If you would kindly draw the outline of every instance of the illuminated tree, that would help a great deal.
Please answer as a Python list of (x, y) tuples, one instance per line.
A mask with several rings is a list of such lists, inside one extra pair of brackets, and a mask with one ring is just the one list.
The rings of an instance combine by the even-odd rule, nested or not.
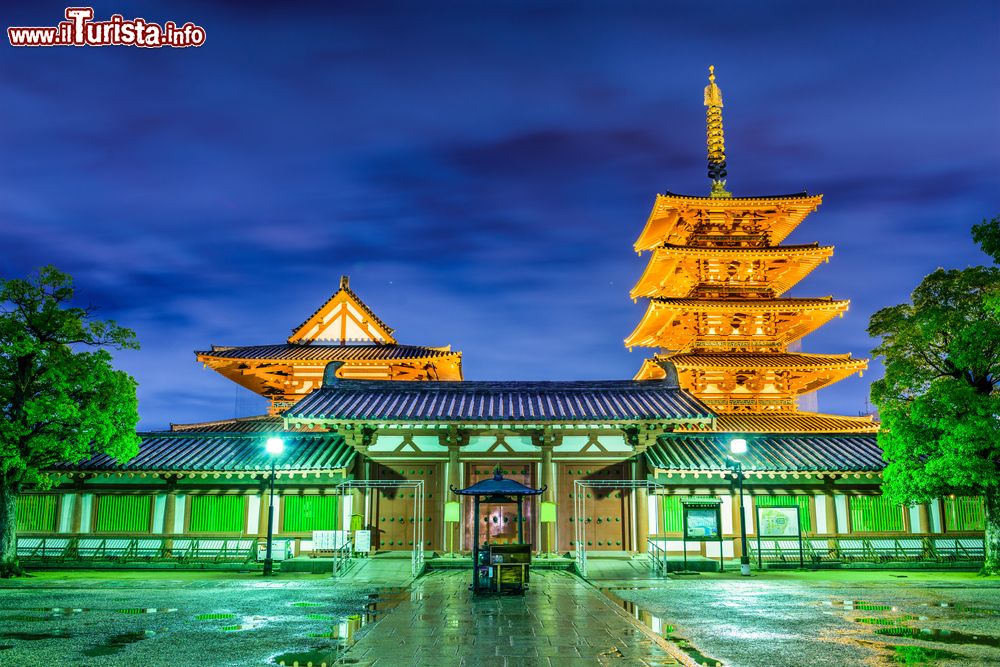
[[(884, 357), (886, 375), (872, 385), (872, 400), (878, 407), (883, 426), (878, 438), (888, 465), (884, 473), (883, 491), (901, 503), (921, 502), (949, 494), (983, 496), (986, 510), (986, 573), (1000, 573), (1000, 398), (1000, 309), (996, 308), (1000, 287), (1000, 267), (977, 266), (964, 269), (939, 269), (927, 276), (912, 294), (910, 302), (880, 310), (871, 317), (868, 333), (882, 340), (874, 353)], [(995, 261), (1000, 259), (1000, 216), (975, 227), (974, 238)]]
[(138, 452), (136, 382), (126, 372), (114, 369), (108, 348), (138, 349), (134, 332), (111, 321), (94, 320), (90, 309), (71, 306), (74, 293), (71, 277), (47, 266), (31, 280), (0, 280), (0, 406), (4, 417), (0, 425), (0, 576), (7, 577), (22, 573), (16, 554), (17, 497), (26, 487), (46, 488), (50, 481), (44, 470), (60, 462), (79, 462), (100, 451), (124, 461)]

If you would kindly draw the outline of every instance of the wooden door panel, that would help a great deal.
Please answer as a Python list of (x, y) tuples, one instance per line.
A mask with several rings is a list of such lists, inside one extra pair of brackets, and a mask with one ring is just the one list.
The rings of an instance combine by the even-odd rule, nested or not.
[[(585, 520), (587, 551), (619, 551), (631, 549), (630, 540), (630, 491), (622, 488), (606, 488), (584, 487), (587, 516)], [(628, 480), (630, 468), (628, 461), (609, 464), (584, 461), (558, 463), (558, 501), (565, 509), (559, 513), (559, 547), (561, 551), (575, 550), (576, 529), (573, 511), (576, 491), (575, 480), (604, 481)]]
[[(414, 504), (416, 500), (416, 488), (374, 489), (372, 494), (374, 525), (373, 542), (381, 550), (413, 550)], [(413, 462), (409, 463), (374, 464), (372, 477), (377, 480), (392, 481), (424, 481), (423, 541), (425, 550), (437, 550), (441, 548), (442, 479), (440, 463)]]

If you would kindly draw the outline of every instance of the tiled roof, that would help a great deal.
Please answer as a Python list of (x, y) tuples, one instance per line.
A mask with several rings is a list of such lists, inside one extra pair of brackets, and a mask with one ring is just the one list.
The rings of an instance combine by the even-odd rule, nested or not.
[(849, 300), (834, 300), (830, 297), (808, 298), (791, 297), (768, 299), (750, 299), (744, 298), (722, 299), (699, 299), (652, 297), (651, 302), (665, 308), (708, 310), (732, 310), (736, 309), (757, 310), (790, 310), (824, 308), (841, 309), (850, 304)]
[(171, 424), (170, 432), (188, 432), (195, 431), (200, 432), (223, 433), (269, 433), (284, 430), (283, 423), (280, 418), (264, 415), (259, 416), (245, 417), (217, 421), (185, 424)]
[[(747, 452), (739, 455), (745, 471), (788, 472), (828, 471), (832, 472), (881, 471), (885, 466), (874, 434), (764, 434), (749, 436), (742, 434), (748, 441)], [(667, 470), (726, 471), (725, 459), (729, 455), (729, 443), (734, 434), (716, 433), (712, 434), (669, 434), (661, 437), (656, 444), (646, 450), (646, 455), (653, 467)]]
[(876, 433), (881, 425), (870, 417), (853, 417), (818, 413), (802, 412), (800, 413), (772, 414), (720, 414), (716, 421), (716, 430), (721, 432), (738, 433), (830, 433), (845, 432), (852, 433), (869, 432)]
[(376, 361), (421, 358), (437, 358), (460, 353), (444, 349), (405, 345), (355, 345), (278, 344), (236, 347), (213, 346), (211, 351), (196, 351), (196, 355), (216, 358), (245, 359), (251, 360), (270, 359), (305, 361)]
[(790, 199), (820, 198), (821, 195), (810, 195), (805, 191), (797, 193), (776, 195), (715, 198), (705, 195), (688, 195), (673, 193), (667, 190), (663, 196), (669, 197), (700, 200), (707, 199), (714, 203), (720, 203), (724, 204), (729, 203), (736, 204), (742, 201), (765, 200)]
[(685, 353), (657, 356), (673, 363), (678, 367), (693, 368), (737, 367), (742, 368), (798, 368), (840, 366), (848, 367), (857, 366), (864, 367), (868, 362), (863, 359), (853, 359), (850, 354), (811, 354), (789, 353), (767, 353), (761, 352), (750, 354), (729, 354)]
[(569, 421), (694, 420), (709, 422), (715, 415), (698, 400), (683, 390), (660, 381), (530, 382), (484, 382), (480, 381), (446, 382), (341, 381), (309, 394), (285, 413), (284, 418), (303, 421), (324, 420), (452, 421), (508, 422)]
[[(264, 449), (264, 435), (252, 434), (230, 434), (195, 432), (156, 432), (140, 434), (142, 440), (138, 455), (123, 465), (107, 455), (99, 454), (84, 462), (54, 466), (56, 471), (119, 471), (262, 472), (270, 469), (271, 459)], [(310, 471), (331, 470), (349, 467), (356, 452), (338, 435), (327, 433), (282, 433), (286, 451), (277, 459), (276, 470)]]
[(808, 244), (756, 247), (708, 247), (666, 244), (659, 246), (656, 250), (657, 255), (706, 255), (716, 259), (728, 255), (750, 255), (769, 256), (778, 259), (788, 256), (803, 254), (810, 255), (818, 253), (826, 255), (832, 255), (834, 246), (821, 246), (817, 243)]

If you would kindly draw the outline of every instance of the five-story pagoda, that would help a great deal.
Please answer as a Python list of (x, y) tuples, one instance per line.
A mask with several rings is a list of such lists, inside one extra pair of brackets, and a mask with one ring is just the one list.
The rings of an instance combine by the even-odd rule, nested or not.
[(776, 196), (734, 197), (726, 189), (726, 163), (722, 117), (722, 96), (711, 67), (703, 102), (707, 108), (708, 174), (713, 183), (709, 197), (659, 194), (645, 227), (634, 246), (638, 253), (650, 252), (649, 265), (631, 292), (632, 299), (649, 299), (644, 316), (624, 344), (658, 349), (660, 353), (645, 361), (635, 379), (663, 378), (662, 362), (669, 361), (676, 368), (681, 386), (697, 396), (720, 415), (717, 425), (719, 431), (796, 433), (815, 432), (872, 432), (879, 426), (870, 419), (818, 414), (799, 410), (798, 398), (866, 369), (868, 361), (845, 354), (806, 354), (789, 351), (789, 346), (847, 309), (850, 301), (826, 298), (791, 298), (783, 295), (833, 253), (832, 246), (780, 244), (822, 202), (822, 195), (797, 194)]

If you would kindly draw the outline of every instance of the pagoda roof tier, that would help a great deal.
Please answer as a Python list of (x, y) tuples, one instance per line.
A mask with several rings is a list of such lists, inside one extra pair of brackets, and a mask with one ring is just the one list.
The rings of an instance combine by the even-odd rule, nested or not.
[[(749, 475), (769, 473), (879, 472), (886, 466), (874, 434), (762, 434), (747, 439), (747, 452), (740, 456), (744, 471)], [(672, 472), (728, 472), (729, 442), (734, 434), (725, 433), (705, 434), (689, 434), (671, 433), (659, 437), (657, 442), (644, 452), (653, 468)]]
[(694, 235), (728, 237), (765, 235), (771, 245), (779, 244), (808, 215), (822, 203), (822, 195), (797, 194), (760, 197), (716, 198), (680, 195), (669, 193), (657, 195), (651, 214), (634, 247), (637, 252), (651, 250), (662, 245), (686, 245)]
[(414, 360), (433, 359), (462, 354), (451, 350), (450, 346), (436, 347), (390, 344), (355, 344), (333, 345), (311, 344), (276, 344), (272, 345), (238, 346), (212, 346), (212, 350), (195, 352), (199, 361), (206, 363), (213, 359), (292, 362), (323, 362), (338, 361), (353, 362), (399, 360), (403, 359)]
[(643, 346), (676, 350), (699, 349), (753, 351), (775, 351), (811, 332), (848, 309), (850, 301), (827, 298), (735, 299), (689, 299), (655, 298), (650, 300), (643, 318), (625, 341), (627, 347)]
[(833, 247), (812, 244), (759, 248), (708, 248), (681, 246), (662, 246), (655, 250), (644, 272), (629, 294), (634, 299), (648, 297), (683, 298), (698, 294), (709, 296), (714, 294), (755, 295), (765, 298), (779, 296), (800, 281), (810, 272), (833, 254)]
[(678, 369), (685, 368), (710, 369), (721, 368), (776, 368), (801, 369), (824, 368), (849, 368), (855, 370), (862, 370), (867, 367), (867, 359), (853, 359), (850, 353), (840, 354), (810, 354), (785, 352), (779, 353), (730, 354), (685, 353), (665, 355), (657, 358), (672, 362)]
[(854, 359), (848, 354), (836, 354), (762, 353), (749, 354), (733, 353), (723, 354), (681, 353), (658, 355), (653, 360), (646, 360), (635, 377), (636, 380), (663, 378), (666, 374), (660, 363), (671, 362), (676, 369), (681, 386), (691, 392), (717, 412), (757, 412), (765, 410), (793, 411), (795, 397), (827, 386), (866, 369), (868, 361), (864, 359)]
[[(736, 433), (877, 433), (881, 425), (870, 416), (857, 417), (807, 412), (788, 412), (784, 413), (738, 413), (720, 414), (716, 420), (716, 431)], [(687, 426), (675, 430), (689, 430)]]

